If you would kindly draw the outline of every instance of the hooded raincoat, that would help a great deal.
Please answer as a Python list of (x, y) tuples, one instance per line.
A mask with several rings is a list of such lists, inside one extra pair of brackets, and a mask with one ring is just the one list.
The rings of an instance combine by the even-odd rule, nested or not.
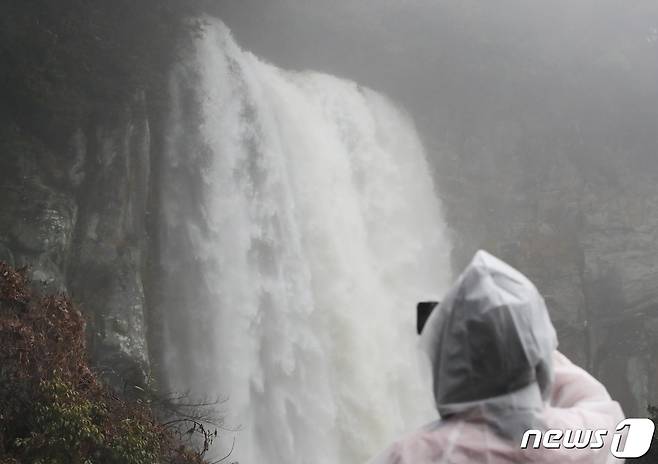
[[(421, 335), (421, 344), (431, 362), (434, 396), (441, 419), (398, 441), (373, 460), (371, 464), (459, 464), (474, 463), (493, 464), (514, 463), (587, 464), (622, 463), (609, 453), (609, 440), (623, 416), (620, 406), (611, 399), (603, 385), (556, 350), (557, 338), (543, 299), (533, 284), (517, 270), (484, 251), (479, 251), (428, 320)], [(544, 431), (551, 429), (608, 430), (606, 446), (599, 449), (537, 448), (521, 449), (520, 445), (523, 434), (528, 428)]]

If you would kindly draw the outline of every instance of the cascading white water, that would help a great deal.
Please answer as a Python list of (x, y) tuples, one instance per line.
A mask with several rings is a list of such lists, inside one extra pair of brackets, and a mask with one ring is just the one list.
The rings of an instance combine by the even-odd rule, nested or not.
[[(285, 72), (238, 48), (224, 24), (212, 22), (198, 43), (194, 57), (174, 75), (172, 90), (177, 105), (171, 117), (163, 176), (163, 228), (161, 240), (165, 303), (163, 311), (165, 365), (172, 388), (201, 396), (226, 396), (227, 424), (241, 426), (231, 459), (244, 464), (347, 464), (364, 462), (400, 432), (436, 417), (428, 383), (419, 373), (415, 331), (415, 301), (441, 294), (449, 280), (448, 239), (423, 149), (410, 119), (379, 94), (344, 80), (322, 74)], [(222, 442), (218, 455), (230, 447), (230, 440)]]

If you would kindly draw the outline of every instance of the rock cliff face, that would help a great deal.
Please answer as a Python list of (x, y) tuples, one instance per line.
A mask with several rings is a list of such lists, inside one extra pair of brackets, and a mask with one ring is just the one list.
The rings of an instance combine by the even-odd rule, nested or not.
[(625, 399), (628, 414), (644, 414), (647, 401), (655, 405), (658, 400), (658, 363), (656, 355), (658, 351), (658, 273), (658, 185), (655, 167), (629, 170), (619, 166), (620, 173), (615, 184), (601, 182), (587, 189), (583, 199), (584, 222), (580, 236), (584, 259), (583, 270), (583, 291), (585, 298), (585, 315), (591, 329), (589, 350), (592, 369), (606, 381), (610, 389)]
[(68, 291), (87, 317), (89, 338), (95, 363), (119, 388), (124, 381), (141, 382), (148, 366), (145, 326), (145, 303), (144, 280), (147, 206), (150, 184), (150, 130), (143, 97), (138, 97), (122, 114), (112, 120), (93, 123), (76, 131), (65, 150), (53, 151), (11, 125), (5, 125), (0, 141), (0, 188), (3, 194), (0, 200), (0, 258), (16, 266), (28, 266), (33, 280), (41, 282), (47, 291)]

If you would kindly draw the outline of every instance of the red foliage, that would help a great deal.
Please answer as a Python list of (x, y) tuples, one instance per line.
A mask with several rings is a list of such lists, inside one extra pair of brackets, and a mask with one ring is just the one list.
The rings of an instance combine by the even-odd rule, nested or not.
[(142, 403), (124, 401), (104, 386), (89, 366), (85, 344), (85, 324), (82, 316), (66, 295), (39, 296), (31, 290), (25, 269), (16, 270), (0, 261), (0, 462), (21, 462), (15, 443), (23, 437), (34, 436), (30, 419), (35, 402), (43, 401), (43, 384), (54, 380), (70, 385), (77, 397), (98, 404), (104, 412), (103, 418), (99, 420), (103, 435), (109, 441), (123, 433), (127, 419), (139, 425), (139, 430), (158, 438), (158, 450), (163, 462), (182, 464), (203, 464), (201, 454), (183, 447), (167, 427), (160, 425), (149, 408)]
[(89, 385), (95, 383), (87, 364), (84, 337), (84, 321), (79, 311), (73, 307), (69, 299), (63, 295), (48, 296), (35, 298), (30, 289), (24, 270), (14, 271), (7, 264), (0, 262), (0, 361), (4, 380), (25, 380), (38, 381), (50, 379), (55, 372), (62, 379), (76, 385), (83, 383)]

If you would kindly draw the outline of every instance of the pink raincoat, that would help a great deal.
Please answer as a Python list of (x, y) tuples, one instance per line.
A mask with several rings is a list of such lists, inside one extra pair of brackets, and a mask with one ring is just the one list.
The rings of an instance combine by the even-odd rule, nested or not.
[[(533, 284), (519, 272), (486, 252), (480, 250), (427, 321), (420, 342), (430, 358), (434, 380), (434, 394), (437, 408), (442, 419), (396, 442), (370, 464), (508, 464), (513, 463), (588, 464), (623, 463), (609, 453), (609, 443), (616, 426), (623, 418), (622, 410), (597, 380), (557, 351), (557, 339), (543, 299)], [(538, 448), (520, 449), (523, 433), (529, 429), (583, 429), (608, 431), (606, 446), (599, 449), (554, 449)]]

